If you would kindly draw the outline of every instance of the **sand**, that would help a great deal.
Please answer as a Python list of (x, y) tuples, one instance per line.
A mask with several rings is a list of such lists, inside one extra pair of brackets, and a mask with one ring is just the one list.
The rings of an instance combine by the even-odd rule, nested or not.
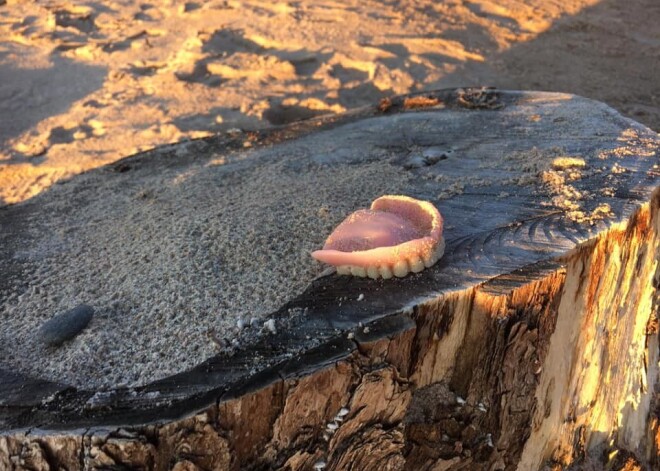
[(427, 2), (404, 0), (396, 2), (319, 0), (304, 2), (221, 0), (203, 2), (151, 1), (65, 2), (24, 2), (8, 0), (0, 9), (0, 204), (19, 202), (36, 195), (57, 181), (146, 149), (188, 137), (197, 137), (234, 128), (255, 129), (371, 104), (388, 95), (438, 88), (471, 85), (494, 85), (502, 88), (565, 91), (601, 100), (656, 130), (660, 128), (660, 90), (657, 79), (660, 60), (660, 6), (656, 0), (629, 2), (585, 0), (550, 1), (490, 0)]

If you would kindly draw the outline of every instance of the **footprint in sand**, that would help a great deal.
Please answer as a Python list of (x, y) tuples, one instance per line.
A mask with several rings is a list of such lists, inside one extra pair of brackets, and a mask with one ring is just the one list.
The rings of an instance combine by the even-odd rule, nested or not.
[(79, 32), (87, 34), (97, 30), (93, 15), (93, 8), (82, 6), (67, 5), (62, 8), (54, 11), (55, 20), (55, 24), (60, 27), (67, 28), (76, 28)]
[(183, 66), (175, 74), (178, 79), (190, 83), (197, 83), (216, 87), (228, 80), (249, 80), (256, 81), (271, 80), (286, 81), (297, 80), (301, 73), (306, 74), (313, 73), (319, 66), (318, 62), (315, 57), (306, 51), (280, 51), (274, 48), (266, 47), (258, 42), (245, 37), (241, 30), (222, 29), (211, 32), (201, 31), (197, 38), (201, 52), (189, 52), (188, 56), (199, 57), (194, 63), (183, 61)]
[(306, 57), (301, 57), (297, 59), (292, 59), (290, 60), (293, 65), (295, 69), (296, 74), (300, 76), (310, 76), (314, 74), (319, 68), (323, 60), (313, 56), (308, 56)]
[(60, 144), (67, 144), (72, 142), (77, 139), (74, 135), (78, 134), (78, 140), (80, 138), (79, 130), (75, 126), (71, 127), (57, 126), (50, 130), (49, 139), (49, 146)]
[(545, 30), (549, 27), (549, 23), (535, 15), (532, 7), (519, 4), (515, 11), (496, 3), (482, 0), (478, 2), (465, 2), (467, 7), (474, 15), (493, 21), (503, 27), (515, 31), (525, 31), (535, 33), (539, 33)]
[(133, 18), (138, 21), (151, 22), (155, 22), (162, 21), (165, 17), (163, 11), (155, 7), (151, 4), (143, 4), (139, 6), (141, 11), (134, 14)]
[[(51, 36), (55, 45), (53, 52), (66, 53), (63, 55), (79, 55), (85, 58), (90, 59), (94, 58), (94, 53), (98, 46), (94, 43), (89, 41), (90, 37), (98, 37), (97, 33), (98, 29), (94, 19), (92, 8), (82, 7), (67, 7), (69, 8), (55, 10), (53, 13), (56, 28), (51, 32)], [(71, 54), (67, 54), (69, 50)]]
[(369, 79), (370, 75), (369, 71), (361, 70), (354, 68), (345, 66), (340, 63), (333, 66), (330, 72), (332, 76), (340, 80), (344, 86), (349, 86), (353, 83), (360, 83)]
[(257, 43), (245, 37), (241, 30), (222, 29), (216, 30), (209, 34), (208, 32), (200, 32), (199, 37), (202, 43), (202, 52), (214, 55), (230, 55), (238, 52), (253, 53), (259, 53), (264, 52), (264, 48)]
[(178, 8), (181, 13), (189, 13), (198, 10), (202, 8), (202, 4), (195, 2), (186, 2)]
[(105, 135), (106, 131), (102, 122), (94, 119), (91, 119), (86, 122), (81, 124), (73, 123), (63, 126), (59, 126), (52, 128), (46, 140), (48, 141), (48, 147), (58, 144), (68, 144), (74, 141), (85, 139), (92, 137), (97, 137)]

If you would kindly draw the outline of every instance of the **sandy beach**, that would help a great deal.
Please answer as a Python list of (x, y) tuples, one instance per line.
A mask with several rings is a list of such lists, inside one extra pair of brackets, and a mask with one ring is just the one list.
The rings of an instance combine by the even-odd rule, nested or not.
[(17, 203), (38, 194), (57, 181), (155, 146), (233, 129), (257, 129), (371, 104), (388, 95), (447, 87), (473, 85), (569, 92), (600, 100), (656, 130), (660, 128), (660, 87), (657, 80), (660, 61), (660, 5), (654, 0), (627, 2), (616, 0), (523, 1), (451, 0), (440, 2), (315, 1), (303, 2), (239, 1), (179, 2), (163, 0), (152, 2), (26, 2), (9, 0), (0, 6), (0, 204)]

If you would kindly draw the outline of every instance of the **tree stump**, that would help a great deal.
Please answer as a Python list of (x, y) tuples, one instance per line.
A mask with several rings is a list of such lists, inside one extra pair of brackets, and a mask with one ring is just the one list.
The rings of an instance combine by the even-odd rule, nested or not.
[[(658, 312), (660, 213), (658, 135), (600, 103), (566, 94), (460, 88), (393, 98), (374, 107), (261, 132), (209, 138), (148, 151), (98, 171), (99, 178), (117, 180), (97, 191), (99, 199), (134, 172), (159, 172), (165, 167), (184, 173), (188, 167), (223, 153), (259, 149), (271, 159), (315, 159), (321, 171), (377, 159), (414, 177), (407, 195), (435, 202), (446, 219), (446, 253), (434, 267), (403, 279), (371, 280), (332, 275), (313, 280), (306, 291), (271, 315), (277, 326), (287, 326), (230, 355), (217, 355), (195, 368), (141, 387), (89, 392), (8, 370), (0, 363), (0, 469), (33, 470), (131, 469), (160, 470), (405, 470), (660, 469), (660, 404)], [(48, 208), (28, 202), (0, 211), (2, 250), (0, 262), (7, 279), (21, 277), (21, 260), (15, 255), (25, 241), (27, 226)]]

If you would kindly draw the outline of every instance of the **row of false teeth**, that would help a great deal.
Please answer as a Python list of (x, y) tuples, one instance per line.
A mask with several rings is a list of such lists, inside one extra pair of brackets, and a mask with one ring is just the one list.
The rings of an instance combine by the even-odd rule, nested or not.
[(368, 277), (374, 279), (381, 277), (388, 280), (394, 276), (399, 277), (403, 277), (407, 275), (411, 272), (416, 273), (420, 272), (424, 269), (433, 266), (444, 253), (444, 241), (441, 241), (431, 255), (427, 258), (423, 259), (416, 257), (413, 259), (404, 259), (397, 261), (393, 266), (385, 265), (364, 267), (353, 265), (342, 265), (337, 267), (337, 273), (340, 275), (351, 275), (359, 277)]

